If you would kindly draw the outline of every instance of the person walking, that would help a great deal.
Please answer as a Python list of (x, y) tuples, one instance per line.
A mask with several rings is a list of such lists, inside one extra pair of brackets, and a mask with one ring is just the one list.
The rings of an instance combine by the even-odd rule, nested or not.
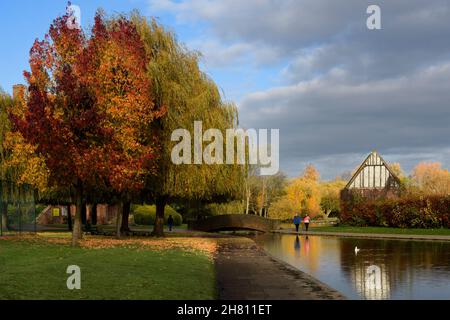
[(294, 217), (293, 222), (296, 228), (296, 232), (298, 233), (299, 231), (299, 227), (301, 223), (301, 219), (300, 215), (296, 214)]
[(308, 213), (303, 220), (305, 227), (306, 232), (308, 232), (309, 225), (310, 223), (310, 218)]
[(168, 219), (169, 232), (170, 231), (172, 231), (173, 230), (174, 220), (171, 214)]

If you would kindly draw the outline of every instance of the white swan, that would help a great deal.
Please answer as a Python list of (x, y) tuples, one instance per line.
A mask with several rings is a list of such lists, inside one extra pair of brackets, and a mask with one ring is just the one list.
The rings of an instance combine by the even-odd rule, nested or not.
[(360, 250), (356, 245), (354, 250), (356, 255), (357, 255)]

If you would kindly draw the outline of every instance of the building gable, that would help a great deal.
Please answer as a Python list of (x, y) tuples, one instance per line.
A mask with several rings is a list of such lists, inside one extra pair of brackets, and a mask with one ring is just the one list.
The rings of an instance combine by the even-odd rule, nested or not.
[(363, 162), (353, 176), (347, 185), (345, 189), (386, 189), (397, 188), (400, 186), (400, 182), (397, 176), (392, 171), (382, 157), (374, 150)]

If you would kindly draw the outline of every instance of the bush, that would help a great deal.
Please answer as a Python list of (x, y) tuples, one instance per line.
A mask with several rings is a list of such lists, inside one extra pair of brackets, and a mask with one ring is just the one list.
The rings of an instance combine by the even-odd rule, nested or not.
[[(156, 216), (156, 206), (152, 205), (153, 206), (147, 205), (141, 206), (133, 206), (132, 209), (135, 223), (139, 225), (154, 225)], [(177, 227), (178, 226), (182, 225), (183, 220), (181, 215), (172, 208), (170, 206), (166, 206), (165, 211), (165, 217), (164, 221), (167, 225), (167, 220), (171, 214)]]
[(217, 203), (207, 204), (206, 208), (212, 216), (230, 214), (243, 214), (245, 211), (245, 207), (243, 202), (241, 201), (231, 201), (233, 202), (223, 203)]
[(357, 226), (380, 226), (406, 228), (450, 228), (450, 196), (410, 197), (395, 199), (384, 199), (360, 201), (353, 202), (351, 199), (343, 201), (342, 206), (341, 218), (342, 223)]

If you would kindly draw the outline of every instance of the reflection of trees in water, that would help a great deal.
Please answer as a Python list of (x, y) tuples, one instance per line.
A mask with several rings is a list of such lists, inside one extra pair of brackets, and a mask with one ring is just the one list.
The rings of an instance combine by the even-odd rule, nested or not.
[[(389, 299), (391, 294), (400, 283), (407, 287), (409, 292), (413, 294), (413, 279), (420, 273), (431, 271), (432, 268), (440, 267), (450, 269), (449, 264), (449, 253), (450, 245), (444, 242), (412, 241), (375, 240), (363, 239), (340, 239), (341, 261), (341, 267), (343, 274), (349, 278), (356, 290), (366, 299)], [(379, 272), (367, 272), (375, 270), (367, 270), (371, 266), (377, 266)], [(362, 250), (355, 256), (354, 249), (356, 245)]]
[(264, 237), (260, 237), (260, 241), (264, 242), (264, 245), (269, 252), (282, 253), (286, 258), (293, 257), (296, 259), (301, 259), (305, 266), (310, 270), (314, 272), (318, 270), (319, 266), (321, 251), (323, 248), (322, 237), (316, 236), (309, 237), (301, 236), (299, 237), (292, 235), (271, 234), (265, 236), (271, 238), (271, 240), (265, 242), (263, 241)]

